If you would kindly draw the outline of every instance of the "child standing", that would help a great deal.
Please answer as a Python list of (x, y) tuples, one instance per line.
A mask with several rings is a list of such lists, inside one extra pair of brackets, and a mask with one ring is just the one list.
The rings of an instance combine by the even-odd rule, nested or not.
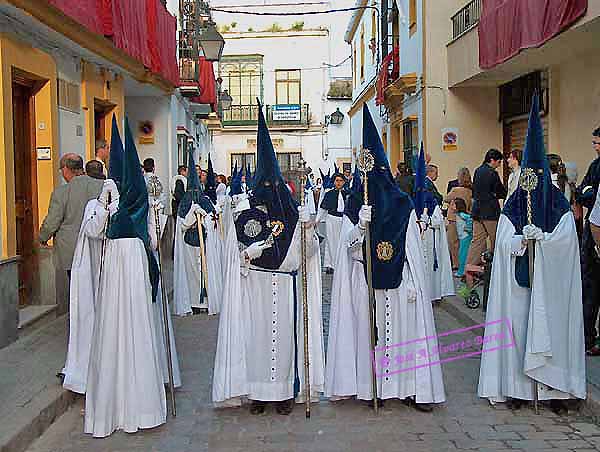
[(456, 212), (456, 223), (457, 233), (459, 240), (459, 267), (456, 276), (459, 277), (463, 277), (467, 258), (472, 238), (473, 228), (473, 223), (471, 215), (467, 211), (466, 201), (461, 198), (456, 198), (452, 201)]

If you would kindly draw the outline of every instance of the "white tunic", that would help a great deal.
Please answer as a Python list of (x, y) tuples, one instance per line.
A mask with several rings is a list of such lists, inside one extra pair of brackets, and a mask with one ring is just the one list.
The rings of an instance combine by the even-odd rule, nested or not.
[(201, 271), (199, 263), (199, 249), (188, 245), (184, 240), (183, 219), (178, 216), (176, 218), (175, 236), (174, 259), (174, 293), (173, 297), (174, 303), (173, 310), (175, 315), (180, 316), (184, 316), (192, 313), (192, 304), (197, 305), (200, 301), (200, 286)]
[(94, 316), (96, 293), (99, 279), (102, 248), (102, 239), (109, 213), (103, 208), (98, 200), (92, 199), (86, 206), (71, 269), (70, 293), (69, 328), (69, 340), (67, 357), (65, 366), (63, 370), (64, 378), (63, 387), (76, 393), (85, 394), (86, 386), (89, 358), (94, 322)]
[[(436, 206), (431, 219), (431, 226), (425, 231), (423, 239), (423, 247), (424, 251), (426, 276), (430, 290), (431, 300), (436, 301), (446, 297), (455, 295), (455, 291), (452, 272), (452, 267), (444, 219), (443, 215), (439, 206)], [(434, 263), (437, 259), (437, 269), (434, 271)]]
[[(330, 249), (328, 243), (328, 230), (327, 226), (326, 217), (318, 215), (316, 221), (317, 221), (319, 234), (324, 237), (323, 246), (324, 244), (323, 268), (328, 269), (333, 268), (334, 260), (330, 252)], [(318, 202), (318, 206), (320, 206), (323, 200), (325, 195), (330, 189), (321, 189)]]
[(131, 434), (141, 428), (152, 428), (164, 423), (166, 419), (166, 404), (164, 382), (160, 363), (151, 287), (149, 279), (147, 255), (141, 240), (136, 238), (126, 238), (106, 241), (105, 264), (110, 271), (103, 272), (100, 283), (91, 350), (86, 397), (84, 431), (96, 437), (106, 437), (119, 428)]
[[(370, 336), (368, 306), (368, 291), (362, 261), (362, 247), (363, 237), (358, 227), (353, 225), (348, 218), (344, 217), (339, 254), (332, 289), (325, 395), (333, 399), (355, 396), (360, 399), (369, 400), (373, 398), (372, 390)], [(397, 289), (375, 290), (378, 337), (377, 348), (399, 344), (418, 339), (423, 340), (402, 348), (404, 354), (427, 345), (431, 353), (437, 344), (435, 324), (426, 281), (419, 229), (416, 223), (416, 216), (413, 211), (408, 227), (406, 241), (406, 260), (404, 265), (402, 282)], [(428, 361), (419, 361), (413, 369), (378, 378), (377, 396), (382, 399), (415, 397), (417, 403), (440, 403), (446, 400), (440, 363), (428, 365)], [(409, 300), (409, 292), (416, 293), (416, 300)]]
[[(215, 357), (215, 376), (213, 380), (213, 401), (218, 405), (239, 405), (243, 398), (266, 401), (283, 401), (294, 397), (295, 359), (293, 293), (293, 276), (280, 273), (298, 270), (300, 266), (300, 224), (298, 224), (285, 260), (277, 272), (264, 271), (251, 266), (241, 265), (241, 275), (234, 275), (233, 265), (240, 265), (239, 252), (230, 244), (229, 263), (231, 270), (229, 280), (224, 292), (222, 316), (219, 326), (217, 353)], [(311, 398), (315, 398), (324, 388), (324, 359), (322, 327), (320, 263), (318, 240), (312, 231), (307, 231), (307, 278), (310, 332), (309, 337)], [(304, 400), (302, 280), (301, 272), (297, 274), (297, 336), (298, 372), (300, 380), (299, 401)]]
[[(585, 362), (580, 265), (576, 229), (572, 213), (567, 212), (553, 231), (545, 234), (545, 240), (536, 242), (533, 290), (519, 286), (515, 278), (515, 258), (524, 251), (521, 244), (522, 236), (515, 235), (515, 228), (506, 216), (501, 215), (498, 226), (486, 322), (506, 319), (510, 324), (515, 346), (482, 354), (478, 392), (479, 396), (498, 402), (505, 401), (507, 397), (533, 401), (533, 378), (538, 382), (538, 395), (540, 399), (586, 398)], [(507, 329), (506, 323), (497, 323), (486, 328), (485, 336), (497, 335)]]

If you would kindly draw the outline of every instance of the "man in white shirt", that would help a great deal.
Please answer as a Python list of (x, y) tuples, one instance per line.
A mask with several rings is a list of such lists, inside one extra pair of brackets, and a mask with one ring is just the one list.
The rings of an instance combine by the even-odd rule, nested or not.
[(101, 140), (96, 140), (95, 145), (95, 156), (94, 160), (98, 161), (102, 164), (103, 170), (104, 175), (107, 176), (107, 169), (106, 164), (108, 161), (110, 153), (110, 149), (108, 144), (106, 140), (100, 139)]

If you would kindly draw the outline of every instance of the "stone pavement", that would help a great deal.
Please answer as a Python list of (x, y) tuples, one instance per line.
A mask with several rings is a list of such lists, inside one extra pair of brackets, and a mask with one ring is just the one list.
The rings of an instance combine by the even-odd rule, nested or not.
[[(106, 439), (95, 439), (83, 433), (82, 400), (53, 424), (47, 432), (29, 448), (29, 452), (98, 452), (145, 451), (176, 452), (209, 451), (213, 452), (296, 451), (375, 451), (520, 450), (576, 451), (600, 450), (600, 428), (595, 424), (596, 418), (577, 413), (561, 418), (544, 408), (538, 416), (529, 407), (513, 412), (501, 406), (493, 407), (476, 396), (479, 358), (475, 357), (445, 363), (443, 367), (448, 402), (428, 414), (417, 412), (396, 401), (388, 402), (377, 417), (363, 402), (347, 401), (332, 403), (324, 401), (314, 406), (311, 420), (305, 420), (303, 408), (299, 407), (288, 417), (278, 415), (271, 411), (262, 416), (251, 416), (246, 408), (232, 409), (214, 409), (210, 403), (212, 367), (218, 318), (202, 315), (177, 319), (175, 323), (184, 387), (177, 392), (178, 416), (159, 428), (130, 435), (118, 432)], [(439, 333), (464, 326), (450, 312), (457, 313), (450, 306), (458, 306), (458, 299), (450, 299), (434, 309)], [(324, 275), (325, 284), (324, 299), (328, 300), (329, 277)], [(329, 304), (324, 302), (326, 325)]]

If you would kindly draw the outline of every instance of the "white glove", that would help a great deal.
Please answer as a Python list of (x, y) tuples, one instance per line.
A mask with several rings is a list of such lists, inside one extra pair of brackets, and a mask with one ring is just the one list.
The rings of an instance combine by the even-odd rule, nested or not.
[(527, 240), (535, 240), (537, 241), (544, 240), (545, 236), (544, 232), (538, 227), (534, 225), (526, 225), (523, 229), (523, 237)]
[(150, 207), (155, 210), (159, 210), (157, 211), (162, 212), (164, 211), (164, 205), (160, 199), (155, 199), (150, 202)]
[(426, 224), (430, 224), (431, 219), (430, 218), (427, 213), (423, 213), (421, 216), (420, 220), (421, 222)]
[(118, 202), (119, 198), (119, 193), (117, 187), (115, 183), (112, 179), (106, 179), (103, 184), (102, 191), (98, 199), (102, 204), (103, 206), (107, 207), (109, 202), (109, 197), (111, 203)]
[(193, 203), (191, 206), (189, 211), (185, 217), (183, 222), (183, 226), (184, 230), (191, 229), (197, 222), (197, 214), (203, 217), (207, 214), (198, 204)]
[(368, 205), (363, 205), (360, 210), (359, 213), (359, 226), (361, 229), (365, 229), (372, 220), (372, 206)]
[(299, 217), (299, 221), (302, 223), (308, 223), (310, 220), (310, 212), (307, 206), (299, 206), (298, 209)]
[(266, 241), (258, 241), (260, 242), (255, 242), (250, 245), (244, 252), (250, 261), (251, 260), (256, 259), (262, 256), (263, 251), (271, 247), (271, 245), (266, 243)]

